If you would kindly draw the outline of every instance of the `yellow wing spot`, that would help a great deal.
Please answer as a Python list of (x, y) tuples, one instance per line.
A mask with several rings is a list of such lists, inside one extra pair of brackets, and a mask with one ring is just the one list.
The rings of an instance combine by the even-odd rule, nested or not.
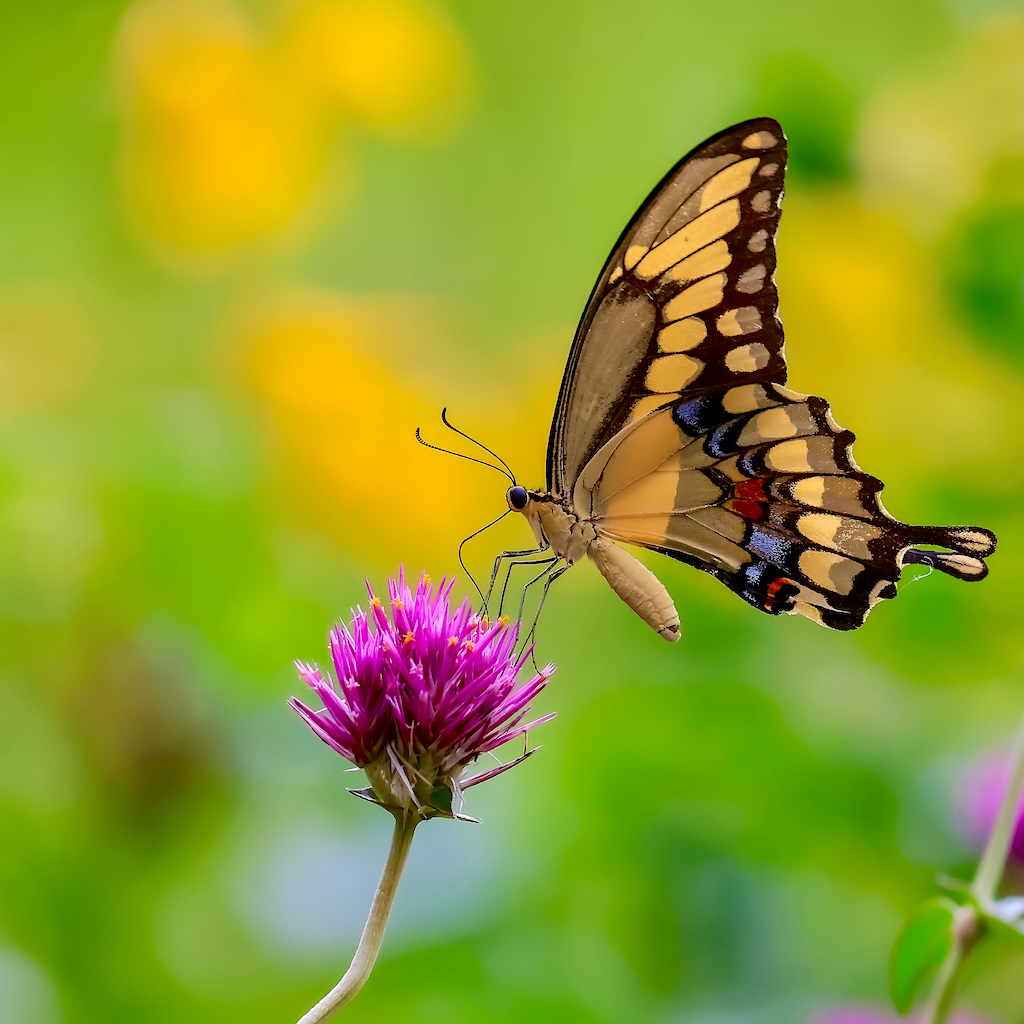
[(883, 531), (879, 528), (860, 521), (839, 516), (822, 513), (807, 513), (800, 517), (797, 523), (798, 531), (814, 543), (824, 547), (829, 547), (860, 559), (871, 559), (870, 543), (882, 536)]
[(787, 407), (779, 406), (759, 413), (748, 421), (739, 435), (738, 444), (743, 447), (770, 441), (781, 440), (812, 432), (815, 427), (806, 406)]
[(673, 281), (694, 281), (724, 269), (730, 265), (731, 257), (728, 246), (724, 239), (720, 239), (676, 264), (666, 272), (666, 279)]
[(801, 479), (794, 483), (791, 490), (793, 498), (800, 503), (815, 507), (826, 507), (823, 501), (826, 487), (826, 478), (821, 476), (815, 476)]
[(736, 289), (741, 292), (748, 294), (753, 294), (761, 290), (764, 284), (766, 273), (766, 266), (761, 263), (750, 268), (742, 273), (737, 280), (736, 285)]
[(782, 472), (807, 473), (839, 473), (835, 460), (832, 441), (830, 437), (817, 436), (808, 438), (800, 438), (782, 442), (772, 447), (765, 456), (765, 462), (769, 468)]
[(822, 624), (822, 614), (820, 609), (806, 602), (795, 602), (793, 611), (804, 616), (818, 624)]
[(760, 311), (755, 306), (746, 306), (730, 310), (718, 317), (716, 324), (718, 332), (727, 337), (731, 337), (753, 333), (761, 329), (762, 325)]
[(769, 163), (762, 166), (758, 172), (759, 177), (769, 177), (775, 174), (778, 168), (778, 163)]
[(960, 530), (955, 533), (955, 537), (956, 541), (971, 550), (980, 551), (989, 551), (992, 546), (992, 542), (990, 538), (984, 534), (975, 531), (967, 530)]
[(609, 285), (616, 283), (623, 275), (623, 269), (621, 266), (617, 266), (611, 274), (608, 280)]
[(808, 395), (794, 391), (782, 385), (776, 384), (773, 387), (776, 393), (783, 398), (793, 402), (804, 402), (808, 397)]
[(864, 567), (860, 564), (839, 554), (824, 551), (810, 550), (802, 553), (799, 560), (799, 568), (811, 581), (821, 588), (845, 595), (851, 592), (856, 577)]
[(648, 395), (636, 401), (632, 407), (628, 418), (627, 423), (631, 423), (642, 418), (657, 409), (664, 404), (666, 400), (664, 395), (656, 394), (652, 395)]
[(757, 343), (735, 348), (727, 353), (725, 359), (726, 365), (731, 371), (739, 373), (749, 373), (763, 368), (770, 360), (770, 352), (764, 345)]
[(791, 494), (796, 501), (809, 506), (856, 516), (864, 516), (869, 514), (860, 498), (861, 485), (857, 480), (843, 477), (833, 477), (815, 476), (799, 480), (792, 485)]
[(686, 351), (700, 344), (707, 335), (707, 327), (701, 319), (691, 317), (676, 321), (663, 328), (657, 335), (657, 342), (659, 350), (664, 353), (669, 353)]
[(735, 387), (726, 392), (722, 400), (723, 409), (728, 413), (735, 415), (752, 411), (761, 408), (766, 408), (778, 404), (777, 400), (767, 392), (763, 386), (758, 384), (752, 384)]
[(774, 147), (778, 141), (774, 135), (768, 131), (760, 131), (748, 135), (742, 142), (743, 147), (749, 149), (768, 149)]
[(748, 249), (753, 252), (760, 252), (764, 251), (769, 236), (767, 230), (760, 229), (752, 235), (748, 241)]
[(666, 321), (675, 321), (706, 310), (721, 303), (725, 284), (727, 279), (725, 273), (719, 273), (703, 279), (687, 288), (665, 305), (663, 314)]
[(937, 552), (934, 557), (940, 565), (954, 568), (961, 573), (969, 575), (982, 575), (987, 568), (983, 560), (968, 555), (960, 554), (952, 554)]
[(645, 385), (649, 391), (660, 393), (671, 393), (680, 392), (700, 374), (704, 366), (702, 361), (684, 354), (672, 354), (654, 358), (646, 376)]
[(755, 194), (751, 200), (751, 206), (754, 211), (760, 213), (764, 213), (769, 210), (771, 202), (771, 192), (768, 190), (764, 190)]
[(734, 198), (721, 203), (702, 214), (675, 232), (648, 252), (636, 266), (636, 275), (644, 279), (650, 279), (658, 276), (681, 260), (726, 234), (739, 224), (740, 208), (738, 199)]
[(637, 245), (632, 245), (627, 248), (623, 261), (623, 264), (626, 271), (632, 270), (636, 265), (645, 255), (649, 250), (647, 246)]
[(754, 171), (759, 163), (759, 158), (753, 157), (731, 165), (711, 178), (703, 187), (698, 212), (702, 213), (721, 202), (736, 195), (749, 185)]

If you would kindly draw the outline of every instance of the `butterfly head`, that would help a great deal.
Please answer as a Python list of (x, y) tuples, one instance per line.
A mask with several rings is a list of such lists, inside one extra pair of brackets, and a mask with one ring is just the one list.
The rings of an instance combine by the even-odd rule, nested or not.
[(506, 499), (510, 510), (522, 513), (526, 508), (530, 500), (530, 495), (526, 488), (520, 485), (514, 485), (507, 490), (506, 495)]

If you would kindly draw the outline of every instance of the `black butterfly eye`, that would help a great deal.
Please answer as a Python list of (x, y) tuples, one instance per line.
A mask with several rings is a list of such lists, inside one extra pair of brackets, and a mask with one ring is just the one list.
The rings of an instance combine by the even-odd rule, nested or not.
[(509, 488), (507, 496), (511, 508), (517, 511), (522, 511), (525, 507), (529, 499), (527, 489), (519, 485)]

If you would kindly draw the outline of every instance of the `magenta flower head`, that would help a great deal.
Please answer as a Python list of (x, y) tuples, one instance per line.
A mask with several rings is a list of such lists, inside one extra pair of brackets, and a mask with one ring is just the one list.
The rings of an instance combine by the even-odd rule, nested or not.
[(400, 571), (398, 579), (388, 581), (391, 616), (369, 586), (369, 612), (354, 608), (350, 627), (338, 624), (329, 635), (335, 680), (313, 665), (296, 663), (300, 674), (321, 700), (323, 708), (315, 711), (293, 697), (289, 703), (325, 743), (366, 772), (371, 788), (351, 791), (396, 813), (411, 812), (419, 819), (437, 816), (464, 817), (453, 811), (453, 797), (460, 801), (464, 789), (500, 774), (530, 754), (465, 779), (466, 769), (479, 757), (554, 717), (548, 715), (523, 724), (531, 704), (555, 669), (549, 665), (520, 686), (518, 678), (530, 651), (515, 656), (518, 628), (501, 620), (491, 623), (472, 612), (468, 599), (452, 610), (449, 599), (454, 580), (442, 580), (436, 590), (424, 573), (413, 594)]
[[(1012, 758), (992, 752), (981, 755), (967, 767), (960, 781), (956, 804), (956, 814), (961, 833), (966, 844), (973, 850), (979, 851), (984, 847), (995, 824), (1001, 804), (1011, 780), (1013, 766)], [(1024, 864), (1024, 794), (1018, 803), (1016, 823), (1010, 851), (1010, 858)]]

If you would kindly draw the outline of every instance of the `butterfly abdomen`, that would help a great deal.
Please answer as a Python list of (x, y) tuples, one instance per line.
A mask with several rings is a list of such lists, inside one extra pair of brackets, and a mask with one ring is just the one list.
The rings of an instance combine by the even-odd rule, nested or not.
[(599, 538), (589, 546), (588, 554), (616, 594), (661, 636), (671, 642), (677, 641), (681, 635), (678, 615), (666, 588), (650, 570), (625, 550), (612, 542)]

